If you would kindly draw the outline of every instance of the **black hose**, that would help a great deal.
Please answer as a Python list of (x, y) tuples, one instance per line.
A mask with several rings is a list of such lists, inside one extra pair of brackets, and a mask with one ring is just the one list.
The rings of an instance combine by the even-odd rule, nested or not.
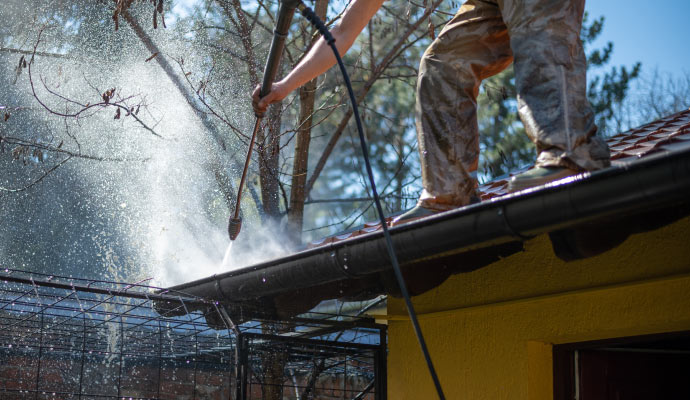
[(347, 71), (335, 44), (335, 40), (324, 23), (311, 9), (302, 3), (299, 8), (303, 16), (320, 32), (324, 39), (331, 48), (336, 58), (344, 79), (352, 105), (366, 168), (372, 191), (373, 196), (385, 239), (386, 245), (397, 281), (406, 304), (412, 324), (438, 395), (441, 400), (445, 399), (439, 379), (437, 375), (427, 347), (408, 291), (398, 261), (393, 245), (377, 191), (368, 153), (368, 146), (365, 138), (356, 100)]

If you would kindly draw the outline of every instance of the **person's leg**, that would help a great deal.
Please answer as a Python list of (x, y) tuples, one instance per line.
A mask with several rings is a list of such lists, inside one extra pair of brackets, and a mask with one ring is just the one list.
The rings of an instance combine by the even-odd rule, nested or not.
[(496, 2), (488, 0), (468, 0), (425, 52), (420, 64), (417, 87), (416, 120), (424, 190), (417, 205), (428, 210), (443, 211), (467, 205), (475, 194), (476, 181), (468, 174), (478, 168), (479, 143), (476, 109), (476, 99), (482, 79), (492, 76), (506, 68), (513, 61), (507, 30)]
[(533, 174), (537, 179), (541, 175), (561, 172), (565, 168), (576, 172), (600, 169), (609, 165), (609, 152), (605, 142), (595, 135), (597, 130), (592, 109), (586, 97), (586, 60), (580, 38), (580, 33), (585, 0), (499, 0), (500, 7), (511, 38), (518, 95), (518, 109), (527, 133), (536, 145), (538, 154), (536, 165), (537, 170), (521, 178), (527, 182)]

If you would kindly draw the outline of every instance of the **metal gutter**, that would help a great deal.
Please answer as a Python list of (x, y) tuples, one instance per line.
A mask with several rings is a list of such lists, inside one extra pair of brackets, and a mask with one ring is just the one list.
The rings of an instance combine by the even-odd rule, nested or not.
[[(612, 217), (690, 202), (690, 142), (675, 151), (665, 151), (625, 164), (590, 173), (447, 212), (392, 228), (390, 232), (401, 264), (410, 265), (420, 261), (479, 248), (515, 241), (608, 217)], [(382, 233), (378, 231), (241, 269), (176, 286), (168, 289), (200, 297), (229, 302), (242, 302), (284, 294), (333, 282), (364, 278), (391, 269)]]

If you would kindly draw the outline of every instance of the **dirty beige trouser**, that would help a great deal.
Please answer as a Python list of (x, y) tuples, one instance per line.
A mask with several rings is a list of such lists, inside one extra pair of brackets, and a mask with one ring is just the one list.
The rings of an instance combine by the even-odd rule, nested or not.
[(514, 62), (519, 113), (529, 136), (536, 145), (538, 154), (537, 166), (563, 166), (578, 170), (595, 170), (609, 165), (609, 151), (604, 141), (595, 136), (596, 128), (592, 109), (586, 97), (586, 60), (579, 36), (585, 0), (468, 0), (425, 52), (420, 65), (417, 89), (416, 119), (424, 189), (418, 204), (431, 209), (445, 210), (468, 204), (470, 197), (475, 194), (476, 182), (468, 173), (477, 170), (479, 147), (476, 101), (481, 81), (500, 72)]

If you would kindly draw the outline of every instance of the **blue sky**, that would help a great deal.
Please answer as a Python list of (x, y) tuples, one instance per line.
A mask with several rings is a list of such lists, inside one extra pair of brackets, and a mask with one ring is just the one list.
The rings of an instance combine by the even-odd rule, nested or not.
[(609, 41), (614, 42), (614, 50), (611, 65), (622, 65), (631, 66), (637, 61), (642, 62), (643, 73), (651, 73), (657, 66), (660, 72), (670, 73), (677, 76), (685, 71), (690, 74), (690, 0), (659, 0), (655, 1), (629, 0), (587, 0), (586, 9), (592, 17), (605, 16), (606, 20), (603, 33), (595, 44), (598, 48)]

